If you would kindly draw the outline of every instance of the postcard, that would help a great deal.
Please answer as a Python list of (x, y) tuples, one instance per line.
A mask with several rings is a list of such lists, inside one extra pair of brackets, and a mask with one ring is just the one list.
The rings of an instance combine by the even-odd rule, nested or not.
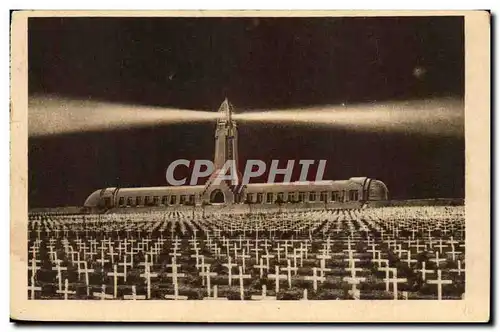
[(21, 321), (227, 322), (489, 322), (490, 313), (490, 13), (480, 11), (14, 11), (11, 24), (11, 319)]

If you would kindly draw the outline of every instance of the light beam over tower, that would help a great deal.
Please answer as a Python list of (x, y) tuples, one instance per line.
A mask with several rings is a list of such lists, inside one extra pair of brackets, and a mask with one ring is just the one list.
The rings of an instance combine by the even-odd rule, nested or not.
[(460, 99), (448, 98), (391, 102), (376, 102), (344, 106), (340, 105), (328, 105), (283, 109), (243, 110), (233, 115), (233, 107), (226, 98), (217, 112), (197, 110), (191, 110), (154, 106), (132, 105), (86, 100), (78, 100), (48, 96), (29, 98), (28, 115), (29, 136), (43, 136), (79, 132), (116, 130), (150, 126), (159, 126), (180, 123), (192, 123), (209, 122), (228, 123), (230, 132), (235, 120), (245, 123), (250, 122), (267, 124), (310, 126), (323, 126), (369, 132), (401, 132), (437, 136), (464, 136), (464, 101)]

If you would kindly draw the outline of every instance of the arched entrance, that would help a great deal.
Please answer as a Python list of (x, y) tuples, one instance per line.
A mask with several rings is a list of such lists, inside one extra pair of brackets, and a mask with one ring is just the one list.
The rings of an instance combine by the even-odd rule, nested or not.
[(225, 203), (225, 197), (223, 193), (220, 189), (213, 190), (210, 196), (210, 203)]

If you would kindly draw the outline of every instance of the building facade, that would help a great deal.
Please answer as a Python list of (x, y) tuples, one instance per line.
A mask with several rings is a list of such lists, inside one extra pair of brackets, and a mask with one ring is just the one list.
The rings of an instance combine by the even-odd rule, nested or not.
[[(217, 121), (215, 134), (214, 171), (204, 185), (125, 188), (107, 188), (96, 190), (85, 200), (84, 207), (116, 208), (154, 206), (204, 205), (209, 204), (283, 204), (306, 203), (322, 203), (335, 202), (340, 203), (388, 200), (388, 189), (383, 182), (365, 177), (353, 177), (347, 180), (316, 181), (310, 182), (301, 181), (285, 183), (255, 183), (243, 184), (241, 172), (237, 171), (238, 159), (238, 135), (237, 124), (232, 118), (233, 108), (226, 98), (219, 108), (220, 117)], [(228, 161), (234, 165), (235, 172), (230, 172), (231, 176), (219, 182), (217, 178)]]

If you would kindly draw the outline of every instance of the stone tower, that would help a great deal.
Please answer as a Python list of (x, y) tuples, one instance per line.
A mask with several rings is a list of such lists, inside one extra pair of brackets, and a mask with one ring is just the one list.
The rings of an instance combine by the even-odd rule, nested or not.
[[(222, 103), (218, 110), (219, 116), (216, 127), (215, 136), (214, 171), (206, 183), (201, 199), (204, 201), (214, 203), (238, 203), (241, 189), (241, 175), (238, 171), (238, 134), (236, 122), (232, 118), (233, 107), (226, 98)], [(223, 175), (225, 179), (217, 181), (217, 177)]]

